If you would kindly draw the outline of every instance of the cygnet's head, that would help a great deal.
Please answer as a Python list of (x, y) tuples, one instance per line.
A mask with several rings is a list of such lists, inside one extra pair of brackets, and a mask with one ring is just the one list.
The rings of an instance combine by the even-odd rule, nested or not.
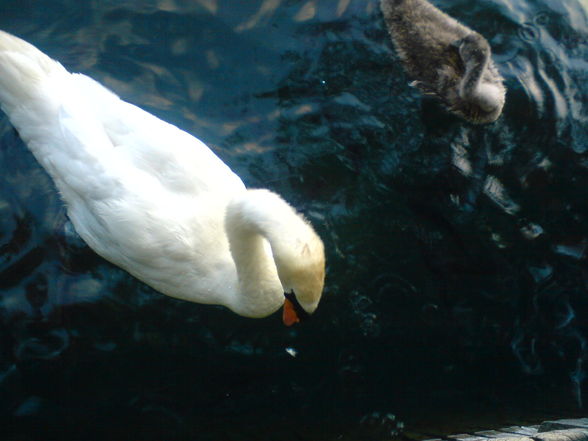
[(459, 53), (465, 68), (465, 73), (459, 85), (458, 96), (455, 110), (473, 123), (489, 123), (495, 121), (501, 114), (505, 101), (505, 88), (502, 82), (503, 80), (490, 59), (491, 51), (489, 44), (480, 34), (471, 33), (458, 42)]
[(499, 87), (495, 84), (482, 82), (476, 90), (476, 94), (472, 97), (474, 102), (479, 106), (484, 113), (493, 113), (497, 111), (500, 113), (504, 104), (505, 99), (504, 88)]
[(475, 124), (484, 124), (491, 123), (497, 120), (501, 114), (505, 103), (505, 89), (502, 83), (498, 83), (482, 82), (476, 89), (474, 93), (469, 95), (467, 98), (461, 97), (455, 104), (452, 109), (454, 112)]
[(304, 319), (314, 312), (318, 306), (323, 291), (325, 275), (325, 266), (324, 247), (322, 241), (317, 236), (300, 248), (301, 258), (291, 260), (291, 265), (280, 265), (278, 270), (280, 279), (283, 285), (285, 298), (284, 302), (283, 321), (285, 325), (289, 326)]

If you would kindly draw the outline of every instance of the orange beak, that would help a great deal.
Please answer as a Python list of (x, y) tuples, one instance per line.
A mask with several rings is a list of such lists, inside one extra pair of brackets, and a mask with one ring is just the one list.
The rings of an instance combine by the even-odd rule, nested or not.
[(296, 323), (301, 322), (294, 308), (293, 303), (289, 299), (285, 299), (284, 303), (283, 314), (283, 322), (286, 326), (290, 326)]

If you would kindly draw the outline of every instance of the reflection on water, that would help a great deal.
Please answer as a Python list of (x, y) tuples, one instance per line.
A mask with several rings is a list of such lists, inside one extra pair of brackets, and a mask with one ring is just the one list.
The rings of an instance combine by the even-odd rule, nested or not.
[(588, 11), (582, 1), (440, 0), (434, 3), (487, 36), (509, 90), (504, 115), (497, 123), (482, 128), (468, 126), (410, 88), (392, 48), (375, 0), (255, 0), (52, 1), (32, 0), (15, 10), (4, 0), (0, 26), (33, 42), (72, 69), (91, 74), (128, 100), (202, 138), (251, 186), (266, 186), (284, 195), (314, 223), (328, 247), (327, 291), (315, 319), (287, 331), (276, 317), (258, 321), (243, 319), (220, 308), (189, 304), (159, 295), (91, 253), (74, 232), (52, 184), (4, 118), (0, 128), (0, 406), (5, 424), (21, 439), (38, 439), (35, 430), (91, 431), (96, 437), (158, 439), (180, 436), (191, 439), (388, 439), (403, 426), (418, 434), (478, 427), (537, 421), (556, 414), (570, 415), (585, 402), (588, 227), (587, 174)]

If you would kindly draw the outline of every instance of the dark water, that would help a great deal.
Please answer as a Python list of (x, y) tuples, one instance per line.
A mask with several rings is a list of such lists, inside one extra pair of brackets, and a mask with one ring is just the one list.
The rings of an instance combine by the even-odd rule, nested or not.
[(289, 330), (282, 326), (278, 314), (263, 320), (245, 320), (221, 308), (191, 304), (162, 296), (93, 254), (75, 234), (51, 182), (4, 117), (0, 123), (0, 429), (4, 440), (76, 439), (203, 440), (385, 440), (399, 426), (382, 416), (392, 412), (412, 437), (539, 421), (584, 413), (588, 355), (588, 7), (584, 0), (441, 0), (434, 3), (487, 36), (509, 90), (504, 115), (497, 123), (479, 129), (453, 118), (411, 89), (395, 57), (375, 0), (161, 0), (157, 1), (1, 0), (0, 27), (28, 39), (72, 70), (89, 74), (134, 103), (200, 137), (252, 187), (268, 187), (282, 194), (311, 220), (325, 241), (328, 255), (327, 285), (319, 311), (311, 321)]

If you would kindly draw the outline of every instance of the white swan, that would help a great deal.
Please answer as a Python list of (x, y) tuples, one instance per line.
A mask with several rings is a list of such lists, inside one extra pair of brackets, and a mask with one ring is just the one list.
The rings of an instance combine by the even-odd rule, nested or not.
[(500, 116), (505, 102), (505, 89), (502, 78), (491, 59), (491, 49), (486, 39), (478, 33), (468, 28), (441, 11), (425, 0), (381, 0), (380, 5), (386, 24), (397, 52), (407, 73), (414, 80), (413, 84), (426, 94), (438, 97), (450, 111), (473, 123), (479, 124), (493, 122)]
[(23, 40), (0, 30), (0, 105), (39, 162), (51, 176), (67, 206), (68, 215), (79, 234), (90, 247), (100, 255), (166, 295), (199, 303), (224, 305), (238, 314), (249, 317), (265, 317), (284, 305), (283, 321), (289, 326), (316, 309), (323, 289), (325, 261), (323, 243), (307, 221), (277, 195), (267, 190), (247, 190), (241, 180), (202, 142), (185, 132), (126, 102), (87, 76), (69, 73), (63, 66)]

